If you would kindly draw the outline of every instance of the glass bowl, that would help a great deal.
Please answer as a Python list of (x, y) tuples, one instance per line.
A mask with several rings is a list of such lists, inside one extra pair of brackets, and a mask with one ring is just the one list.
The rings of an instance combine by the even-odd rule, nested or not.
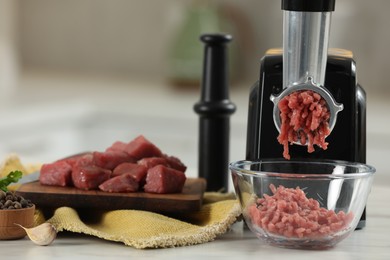
[(341, 161), (326, 160), (316, 161), (279, 160), (243, 161), (234, 162), (229, 165), (232, 175), (233, 183), (237, 197), (240, 203), (245, 221), (249, 228), (255, 233), (257, 237), (272, 245), (291, 248), (324, 249), (334, 246), (349, 235), (357, 226), (364, 210), (371, 187), (375, 168), (365, 164)]

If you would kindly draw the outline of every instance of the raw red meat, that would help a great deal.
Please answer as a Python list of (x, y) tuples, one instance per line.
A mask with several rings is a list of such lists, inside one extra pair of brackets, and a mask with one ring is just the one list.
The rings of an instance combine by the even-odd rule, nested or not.
[(185, 172), (187, 168), (181, 161), (179, 158), (172, 156), (164, 155), (164, 158), (167, 160), (170, 167), (171, 168), (178, 170), (182, 172)]
[(106, 149), (106, 151), (125, 151), (126, 145), (127, 147), (127, 143), (126, 143), (119, 141), (115, 141), (117, 142), (114, 142), (111, 146)]
[(158, 165), (148, 170), (146, 179), (146, 183), (144, 187), (144, 192), (157, 193), (179, 193), (182, 191), (186, 178), (184, 173), (174, 169), (167, 167), (163, 165)]
[(99, 189), (103, 191), (110, 192), (134, 192), (138, 191), (139, 187), (139, 184), (134, 178), (131, 174), (123, 174), (109, 179), (99, 185)]
[(93, 166), (94, 164), (93, 159), (93, 155), (92, 153), (88, 153), (86, 154), (78, 157), (67, 159), (66, 160), (67, 162), (73, 166), (71, 167), (78, 167), (89, 166)]
[[(40, 180), (41, 184), (61, 186), (70, 186), (74, 185), (76, 188), (88, 190), (98, 189), (101, 184), (100, 189), (111, 192), (129, 192), (141, 190), (146, 185), (146, 192), (161, 193), (170, 193), (181, 192), (186, 178), (184, 174), (186, 167), (178, 158), (171, 156), (162, 153), (160, 149), (141, 135), (127, 143), (118, 141), (114, 143), (103, 152), (96, 151), (90, 152), (59, 160), (51, 164), (44, 165), (41, 170)], [(148, 171), (150, 169), (149, 183), (145, 185)]]
[(258, 199), (256, 203), (250, 206), (248, 210), (252, 223), (269, 232), (287, 237), (306, 238), (318, 238), (334, 234), (348, 227), (353, 218), (353, 212), (347, 214), (340, 210), (337, 214), (332, 210), (320, 207), (319, 202), (313, 199), (307, 198), (303, 190), (298, 187), (294, 189), (281, 186), (277, 188), (271, 183), (270, 188), (273, 194), (272, 196), (264, 194), (263, 198)]
[(60, 161), (64, 161), (70, 164), (72, 167), (81, 160), (84, 161), (84, 160), (92, 162), (92, 154), (90, 153), (83, 153), (71, 157), (67, 157), (67, 158), (59, 160)]
[(289, 143), (299, 142), (303, 145), (307, 145), (307, 149), (309, 153), (314, 152), (314, 144), (326, 151), (328, 144), (324, 139), (330, 134), (329, 123), (330, 113), (325, 100), (317, 93), (310, 90), (303, 91), (297, 91), (286, 96), (279, 102), (278, 107), (280, 111), (281, 127), (278, 142), (284, 146), (283, 157), (290, 160), (289, 149)]
[(80, 167), (73, 167), (72, 174), (72, 180), (75, 187), (77, 188), (86, 190), (97, 189), (100, 184), (109, 179), (111, 175), (111, 171), (106, 169), (101, 168), (96, 166), (82, 166)]
[(39, 180), (41, 184), (45, 185), (64, 186), (71, 186), (72, 184), (72, 180), (71, 176), (72, 170), (72, 166), (68, 163), (65, 161), (58, 161), (56, 162), (42, 165), (40, 172)]
[(145, 182), (146, 176), (148, 170), (145, 166), (136, 164), (134, 163), (122, 163), (115, 168), (113, 172), (112, 177), (114, 177), (125, 174), (131, 175), (139, 184), (141, 186), (143, 186)]
[(122, 163), (127, 162), (136, 162), (136, 160), (128, 155), (126, 152), (120, 151), (107, 151), (103, 152), (93, 152), (93, 164), (99, 167), (106, 169), (112, 170), (117, 166)]
[(148, 157), (162, 157), (162, 153), (158, 147), (157, 147), (143, 136), (141, 135), (136, 138), (127, 144), (125, 150), (130, 156), (135, 158), (139, 160), (140, 159)]
[(169, 166), (168, 162), (165, 158), (161, 157), (150, 157), (148, 158), (144, 158), (138, 161), (137, 164), (145, 166), (148, 169), (152, 168), (157, 165), (162, 165)]

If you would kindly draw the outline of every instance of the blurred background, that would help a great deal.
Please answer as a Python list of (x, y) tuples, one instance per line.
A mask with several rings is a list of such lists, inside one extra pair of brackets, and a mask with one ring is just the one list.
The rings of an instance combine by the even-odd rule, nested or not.
[[(245, 82), (251, 83), (258, 78), (258, 61), (268, 48), (280, 47), (282, 43), (282, 13), (280, 9), (280, 1), (260, 0), (245, 0), (241, 1), (227, 0), (151, 0), (147, 1), (137, 0), (71, 0), (67, 1), (55, 0), (15, 1), (1, 0), (0, 40), (2, 64), (2, 81), (6, 80), (6, 74), (11, 71), (8, 80), (26, 71), (39, 69), (70, 71), (79, 73), (118, 74), (140, 78), (157, 78), (161, 80), (191, 82), (200, 77), (201, 63), (195, 63), (196, 59), (202, 60), (202, 47), (198, 39), (200, 33), (220, 31), (231, 33), (235, 39), (231, 46), (234, 56), (233, 65), (234, 83)], [(390, 17), (387, 12), (390, 8), (390, 2), (385, 0), (336, 0), (336, 11), (332, 16), (330, 47), (345, 48), (353, 51), (358, 65), (359, 80), (368, 92), (382, 95), (390, 90), (387, 86), (387, 74), (390, 63), (388, 47), (390, 43), (389, 25)], [(194, 72), (186, 72), (185, 62), (192, 63)], [(180, 65), (184, 68), (179, 70)]]
[[(0, 0), (0, 135), (0, 154), (15, 152), (33, 160), (52, 160), (78, 149), (100, 149), (116, 139), (134, 137), (137, 132), (146, 132), (168, 150), (172, 142), (181, 143), (170, 153), (178, 155), (182, 150), (190, 166), (196, 167), (196, 154), (197, 116), (191, 108), (199, 97), (199, 88), (202, 70), (203, 48), (199, 40), (200, 33), (225, 32), (233, 34), (234, 40), (230, 45), (231, 99), (239, 108), (232, 118), (232, 159), (244, 159), (246, 131), (247, 101), (250, 86), (258, 79), (259, 61), (267, 49), (282, 46), (282, 13), (279, 0), (147, 0), (36, 0), (32, 1), (12, 0)], [(336, 0), (336, 10), (332, 16), (330, 47), (344, 48), (353, 51), (357, 66), (358, 80), (368, 93), (369, 123), (369, 145), (376, 148), (369, 152), (369, 159), (375, 163), (385, 162), (384, 156), (388, 151), (388, 130), (382, 123), (389, 120), (387, 100), (390, 96), (388, 81), (390, 62), (389, 46), (390, 0)], [(107, 112), (113, 110), (117, 116), (119, 111), (129, 113), (111, 124), (111, 129), (104, 128), (102, 121), (116, 118)], [(171, 121), (172, 129), (166, 127), (145, 125), (146, 119)], [(80, 125), (90, 131), (102, 131), (94, 135), (90, 132), (80, 135)], [(136, 128), (130, 121), (143, 125)], [(68, 126), (74, 123), (74, 127), (70, 131)], [(172, 134), (172, 130), (183, 134)]]

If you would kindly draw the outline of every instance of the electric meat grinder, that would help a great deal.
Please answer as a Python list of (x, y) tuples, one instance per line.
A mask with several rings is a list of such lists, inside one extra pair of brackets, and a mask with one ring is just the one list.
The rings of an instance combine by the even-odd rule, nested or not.
[[(328, 40), (331, 14), (335, 6), (335, 0), (282, 0), (283, 18), (283, 50), (277, 49), (270, 49), (261, 60), (259, 80), (251, 87), (249, 100), (246, 159), (253, 161), (261, 159), (283, 159), (283, 145), (279, 144), (277, 138), (280, 130), (279, 111), (277, 104), (280, 98), (296, 90), (309, 89), (319, 94), (326, 100), (331, 114), (329, 124), (331, 132), (326, 139), (329, 144), (328, 148), (324, 150), (317, 147), (314, 152), (308, 154), (306, 145), (294, 144), (289, 146), (290, 155), (292, 159), (315, 160), (323, 160), (330, 159), (366, 163), (366, 94), (362, 87), (357, 83), (355, 62), (350, 51), (338, 49), (328, 49)], [(357, 228), (365, 227), (365, 210)], [(319, 187), (319, 189), (328, 189), (328, 187)]]

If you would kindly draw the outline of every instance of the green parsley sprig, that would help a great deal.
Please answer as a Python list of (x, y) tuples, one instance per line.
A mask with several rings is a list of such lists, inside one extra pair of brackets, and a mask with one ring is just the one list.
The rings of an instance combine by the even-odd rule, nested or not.
[(22, 176), (23, 175), (21, 171), (11, 171), (6, 177), (0, 178), (0, 190), (2, 190), (5, 192), (9, 191), (8, 190), (8, 186), (12, 183), (17, 183)]

